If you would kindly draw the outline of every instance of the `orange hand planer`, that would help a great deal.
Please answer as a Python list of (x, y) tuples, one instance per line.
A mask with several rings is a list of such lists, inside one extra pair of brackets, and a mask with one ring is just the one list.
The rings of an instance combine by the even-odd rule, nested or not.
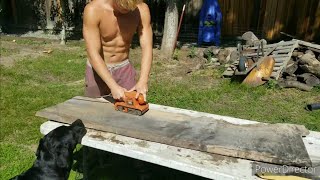
[(142, 115), (149, 110), (149, 106), (147, 102), (144, 101), (144, 99), (143, 95), (140, 94), (137, 100), (135, 97), (136, 95), (136, 91), (132, 91), (130, 92), (125, 92), (125, 98), (124, 96), (123, 100), (116, 100), (115, 105), (114, 103), (115, 110), (136, 115)]

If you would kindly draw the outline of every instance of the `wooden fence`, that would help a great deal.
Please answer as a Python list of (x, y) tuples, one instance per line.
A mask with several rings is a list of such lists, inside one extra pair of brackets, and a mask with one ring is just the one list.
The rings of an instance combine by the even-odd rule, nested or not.
[[(270, 40), (276, 40), (281, 37), (280, 32), (290, 34), (296, 38), (308, 41), (315, 41), (320, 42), (320, 0), (219, 0), (220, 5), (223, 16), (222, 32), (222, 36), (239, 36), (249, 30), (254, 32), (258, 37)], [(178, 0), (180, 9), (185, 1), (187, 5), (185, 18), (182, 23), (181, 34), (180, 38), (190, 39), (194, 42), (197, 38), (199, 19), (199, 13), (203, 0), (186, 0), (182, 1)], [(32, 17), (38, 13), (28, 14), (22, 12), (32, 12), (25, 10), (26, 6), (23, 0), (3, 0), (8, 2), (9, 14), (16, 24), (21, 25), (20, 22), (30, 25), (31, 19), (42, 19)], [(164, 20), (165, 1), (144, 0), (149, 4), (152, 16), (153, 28), (161, 34)], [(55, 25), (56, 17), (52, 17), (57, 9), (50, 6), (56, 5), (59, 0), (36, 0), (42, 3), (38, 10), (43, 9), (46, 27), (50, 28)], [(81, 18), (83, 7), (90, 0), (67, 0), (77, 7), (70, 7), (71, 12), (75, 12), (71, 21), (77, 21), (70, 24), (76, 25), (79, 32), (81, 29), (82, 18)], [(37, 2), (35, 1), (29, 0), (29, 2)]]
[(219, 0), (222, 13), (224, 18), (222, 31), (223, 35), (238, 35), (247, 30), (248, 29), (253, 29), (267, 39), (274, 39), (280, 37), (280, 32), (284, 32), (305, 40), (310, 41), (314, 40), (320, 36), (320, 0), (245, 0)]

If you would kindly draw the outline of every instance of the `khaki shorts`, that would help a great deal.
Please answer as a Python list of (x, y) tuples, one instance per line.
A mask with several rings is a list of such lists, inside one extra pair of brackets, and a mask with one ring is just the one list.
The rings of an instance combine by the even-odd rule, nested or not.
[[(136, 72), (133, 66), (129, 61), (128, 59), (118, 64), (110, 66), (109, 65), (107, 66), (112, 76), (116, 82), (117, 84), (126, 89), (129, 90), (135, 86), (136, 82), (135, 78), (136, 74)], [(110, 90), (106, 83), (104, 82), (92, 67), (89, 62), (87, 62), (85, 76), (85, 96), (94, 98), (103, 96), (108, 95), (110, 94)]]

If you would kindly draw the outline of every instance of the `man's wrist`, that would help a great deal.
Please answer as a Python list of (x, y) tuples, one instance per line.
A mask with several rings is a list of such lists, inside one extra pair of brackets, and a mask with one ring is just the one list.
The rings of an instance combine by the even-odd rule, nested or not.
[(139, 83), (148, 84), (148, 79), (140, 78), (138, 82)]
[(112, 82), (106, 83), (110, 90), (115, 88), (115, 86), (116, 88), (118, 84), (114, 81), (115, 82), (110, 81)]

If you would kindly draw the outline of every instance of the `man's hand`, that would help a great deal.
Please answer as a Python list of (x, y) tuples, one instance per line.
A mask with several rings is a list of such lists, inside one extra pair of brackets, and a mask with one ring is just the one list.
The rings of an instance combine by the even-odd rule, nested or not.
[(147, 97), (148, 87), (147, 83), (144, 83), (138, 82), (133, 88), (128, 91), (132, 91), (136, 90), (137, 91), (135, 99), (136, 97), (136, 100), (139, 96), (139, 94), (142, 94), (144, 98), (145, 103), (147, 101)]
[(128, 90), (118, 85), (117, 85), (112, 88), (110, 88), (111, 92), (112, 95), (114, 99), (118, 99), (119, 100), (124, 98), (125, 94), (124, 93)]

